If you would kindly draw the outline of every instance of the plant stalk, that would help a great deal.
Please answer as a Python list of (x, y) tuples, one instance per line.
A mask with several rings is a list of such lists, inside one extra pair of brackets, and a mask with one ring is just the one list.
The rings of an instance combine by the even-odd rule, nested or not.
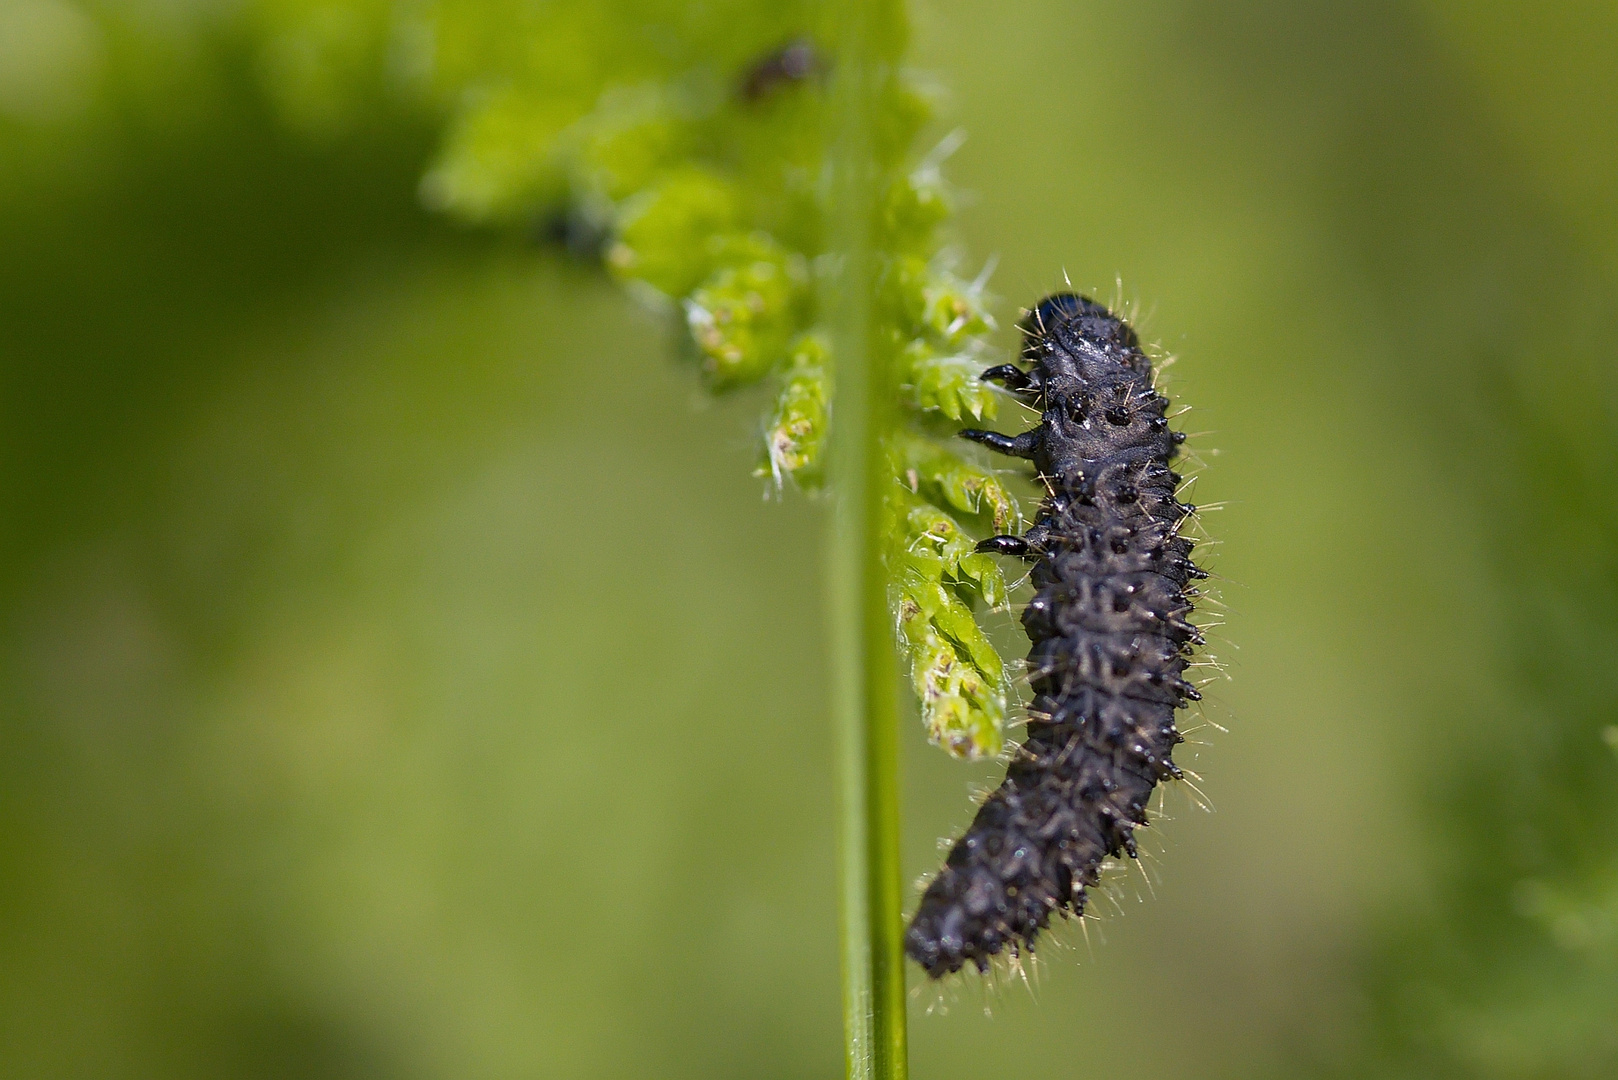
[(834, 498), (828, 560), (833, 713), (838, 737), (841, 945), (847, 1076), (852, 1080), (904, 1080), (908, 1076), (898, 824), (898, 675), (884, 565), (883, 504), (891, 474), (885, 449), (896, 403), (886, 351), (874, 330), (877, 263), (874, 246), (883, 155), (875, 134), (883, 80), (891, 77), (899, 26), (897, 5), (846, 0), (840, 6), (840, 45), (835, 68), (838, 130), (832, 141), (833, 191), (831, 238), (840, 270), (830, 311), (836, 370), (829, 449), (829, 477)]

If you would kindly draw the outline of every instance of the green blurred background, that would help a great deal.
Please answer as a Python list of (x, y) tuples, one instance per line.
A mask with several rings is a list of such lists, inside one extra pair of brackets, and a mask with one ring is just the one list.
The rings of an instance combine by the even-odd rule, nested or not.
[[(796, 496), (768, 504), (750, 477), (758, 400), (705, 401), (662, 319), (634, 306), (592, 269), (520, 237), (457, 228), (421, 209), (415, 188), (436, 139), (434, 117), (375, 91), (338, 122), (284, 120), (252, 22), (231, 6), (151, 0), (0, 0), (0, 1076), (192, 1078), (827, 1077), (840, 1071), (831, 784), (817, 590), (819, 509)], [(918, 9), (915, 61), (951, 91), (944, 120), (970, 132), (951, 174), (974, 197), (961, 222), (971, 252), (998, 255), (1002, 321), (1062, 278), (1141, 302), (1147, 333), (1181, 356), (1171, 383), (1217, 456), (1200, 484), (1229, 613), (1207, 747), (1190, 747), (1215, 814), (1174, 793), (1151, 860), (1156, 895), (1130, 870), (1086, 942), (1046, 955), (1035, 984), (917, 992), (911, 1026), (916, 1075), (1604, 1077), (1618, 1073), (1618, 10), (1608, 3), (929, 3)], [(906, 873), (925, 873), (995, 767), (953, 764), (910, 729), (906, 749)]]

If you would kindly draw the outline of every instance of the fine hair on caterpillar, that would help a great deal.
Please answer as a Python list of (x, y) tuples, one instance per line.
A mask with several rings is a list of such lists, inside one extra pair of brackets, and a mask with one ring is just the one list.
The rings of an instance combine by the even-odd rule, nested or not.
[[(1090, 910), (1079, 916), (1071, 915), (1042, 933), (1037, 953), (1015, 941), (1007, 947), (982, 971), (969, 964), (965, 970), (919, 981), (909, 989), (911, 1000), (928, 1015), (945, 1015), (959, 1006), (978, 1008), (989, 1018), (1005, 989), (1019, 987), (1037, 997), (1046, 967), (1097, 959), (1097, 950), (1108, 945), (1108, 919), (1127, 915), (1131, 902), (1141, 903), (1154, 894), (1152, 878), (1124, 874), (1113, 859), (1102, 864), (1103, 882), (1091, 890)], [(1149, 857), (1147, 851), (1141, 851), (1141, 861)], [(1138, 886), (1145, 881), (1145, 892)]]
[(1020, 615), (1032, 644), (1026, 664), (1030, 692), (1025, 741), (1009, 758), (1005, 780), (985, 800), (925, 891), (905, 936), (905, 951), (935, 980), (970, 965), (985, 973), (996, 955), (1008, 954), (1021, 965), (1055, 915), (1081, 918), (1110, 861), (1140, 855), (1134, 832), (1149, 824), (1148, 805), (1160, 781), (1183, 778), (1171, 752), (1184, 739), (1175, 724), (1175, 712), (1202, 695), (1184, 676), (1203, 634), (1189, 619), (1205, 572), (1190, 559), (1195, 541), (1181, 532), (1197, 508), (1179, 500), (1183, 478), (1172, 467), (1186, 436), (1172, 429), (1150, 360), (1130, 323), (1087, 297), (1061, 292), (1041, 300), (1021, 321), (1021, 363), (996, 366), (982, 373), (1040, 413), (1039, 425), (1017, 436), (972, 429), (960, 435), (1002, 454), (1031, 461), (1048, 494), (1024, 534), (992, 536), (975, 549), (1027, 560), (1035, 593)]
[[(1041, 931), (1037, 953), (1022, 941), (1015, 939), (983, 967), (970, 963), (958, 972), (945, 972), (912, 986), (910, 998), (927, 1013), (944, 1015), (963, 1003), (992, 1016), (994, 1004), (1005, 988), (1019, 986), (1037, 994), (1045, 967), (1096, 959), (1097, 949), (1107, 944), (1109, 919), (1125, 917), (1133, 906), (1156, 898), (1163, 856), (1173, 846), (1171, 831), (1156, 827), (1175, 822), (1186, 811), (1212, 812), (1213, 808), (1183, 779), (1181, 785), (1158, 785), (1147, 813), (1152, 831), (1138, 838), (1137, 853), (1132, 859), (1107, 857), (1098, 868), (1099, 883), (1089, 888), (1084, 913), (1062, 912), (1063, 917)], [(994, 792), (994, 787), (974, 785), (970, 789), (973, 805), (980, 805)], [(928, 871), (911, 884), (916, 893), (925, 892), (937, 875)], [(947, 836), (937, 840), (941, 856), (960, 841)], [(1192, 726), (1192, 731), (1204, 726), (1222, 727), (1210, 721)], [(1013, 746), (1001, 758), (1007, 760), (1018, 751)], [(1186, 776), (1197, 775), (1185, 768)]]

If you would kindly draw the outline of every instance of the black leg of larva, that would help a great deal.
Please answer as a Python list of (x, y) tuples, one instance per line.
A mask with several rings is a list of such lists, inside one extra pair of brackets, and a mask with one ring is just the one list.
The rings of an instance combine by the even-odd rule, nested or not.
[(983, 370), (979, 380), (1000, 383), (1010, 390), (1017, 391), (1031, 391), (1034, 386), (1033, 378), (1029, 373), (1012, 364), (1003, 364)]
[(996, 535), (985, 539), (977, 543), (974, 550), (978, 553), (997, 554), (1020, 557), (1028, 557), (1032, 552), (1027, 540), (1022, 537), (1013, 535)]
[(996, 432), (973, 429), (964, 429), (958, 433), (959, 437), (981, 444), (999, 453), (1020, 458), (1032, 458), (1036, 447), (1040, 429), (1036, 428), (1016, 437), (1012, 437)]

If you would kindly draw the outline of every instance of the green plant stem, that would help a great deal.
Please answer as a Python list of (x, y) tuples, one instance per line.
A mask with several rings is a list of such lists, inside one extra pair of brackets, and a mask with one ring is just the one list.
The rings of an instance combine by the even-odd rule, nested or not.
[(830, 477), (834, 498), (828, 564), (834, 713), (838, 737), (841, 892), (841, 940), (847, 1076), (852, 1080), (903, 1080), (908, 1075), (903, 957), (901, 943), (902, 890), (898, 854), (897, 669), (883, 560), (883, 498), (890, 479), (884, 444), (895, 402), (886, 355), (873, 333), (876, 262), (873, 250), (880, 162), (874, 124), (882, 80), (892, 74), (883, 59), (894, 43), (894, 16), (882, 17), (883, 5), (847, 0), (840, 7), (842, 37), (836, 67), (838, 128), (832, 143), (833, 182), (832, 239), (840, 269), (831, 308), (836, 375), (829, 450)]

